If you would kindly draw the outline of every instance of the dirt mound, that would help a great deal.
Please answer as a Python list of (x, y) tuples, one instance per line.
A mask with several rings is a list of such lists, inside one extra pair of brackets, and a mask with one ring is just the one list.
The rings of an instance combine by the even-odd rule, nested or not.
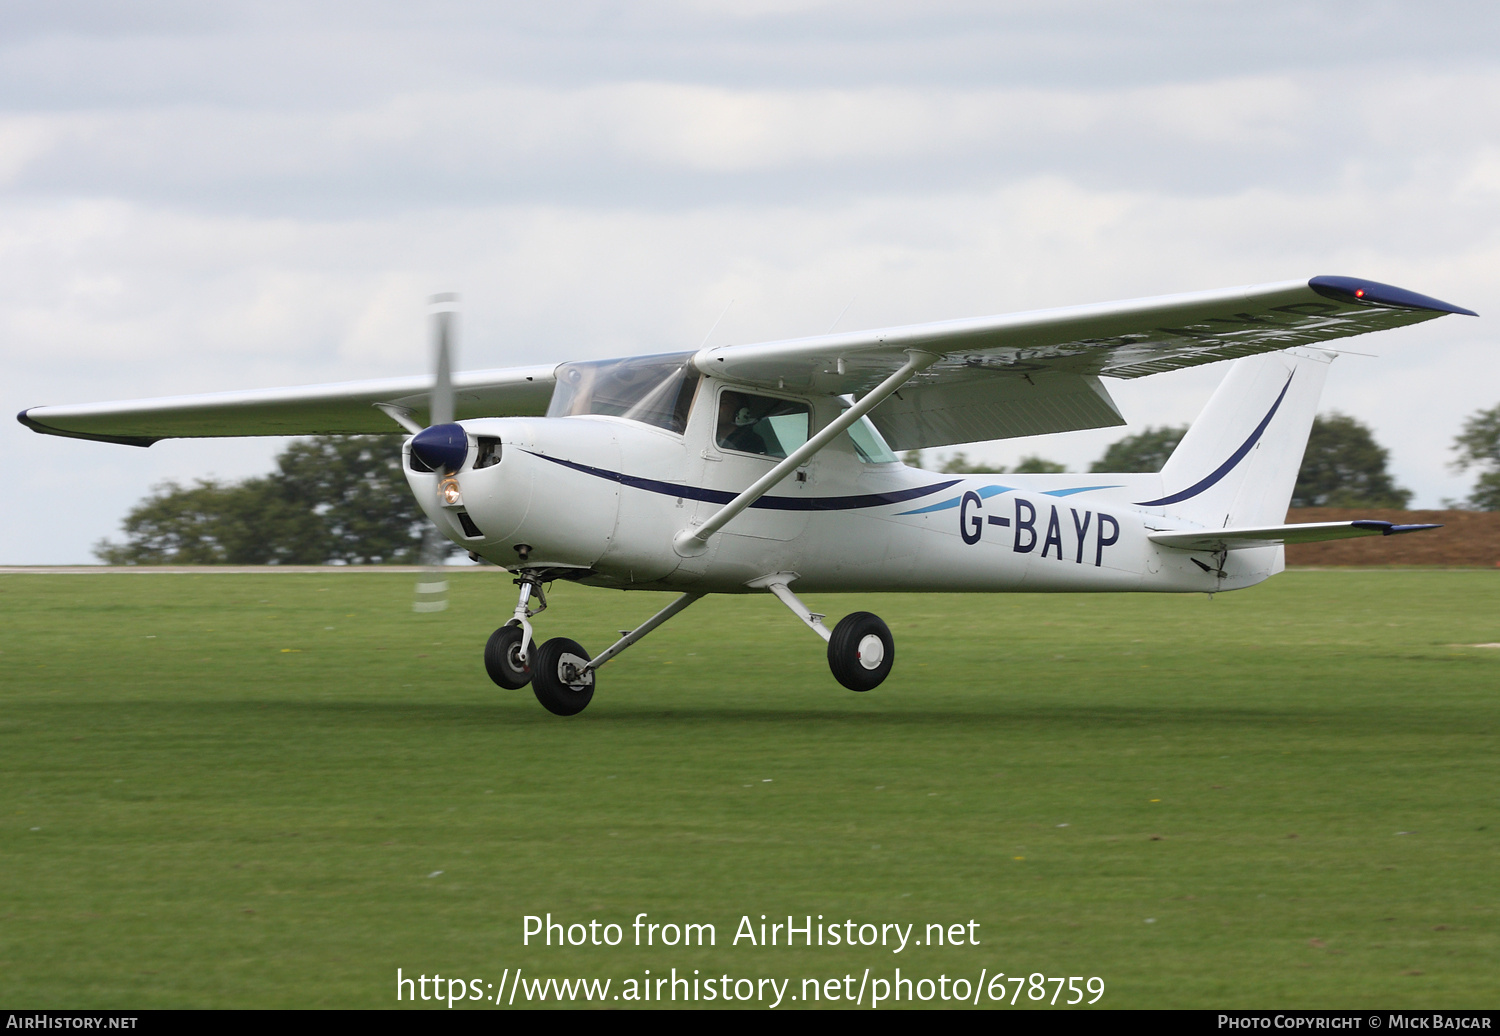
[(1374, 537), (1287, 546), (1287, 566), (1404, 566), (1500, 567), (1500, 512), (1453, 510), (1409, 511), (1378, 509), (1306, 508), (1289, 510), (1287, 523), (1305, 523), (1373, 519), (1402, 524), (1442, 524), (1444, 528), (1398, 536)]

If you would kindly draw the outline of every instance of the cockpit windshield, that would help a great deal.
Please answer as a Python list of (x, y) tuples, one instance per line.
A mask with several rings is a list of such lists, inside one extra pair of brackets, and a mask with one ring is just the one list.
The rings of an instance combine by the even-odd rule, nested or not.
[(690, 362), (693, 353), (676, 353), (621, 359), (568, 363), (557, 368), (557, 382), (547, 414), (551, 417), (590, 415), (616, 416), (645, 423), (680, 434), (685, 430), (689, 412), (700, 378), (699, 372)]

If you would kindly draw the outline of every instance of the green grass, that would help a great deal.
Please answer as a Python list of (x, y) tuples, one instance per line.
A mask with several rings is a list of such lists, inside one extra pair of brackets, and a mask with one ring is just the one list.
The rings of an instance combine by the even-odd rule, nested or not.
[[(515, 600), (507, 576), (494, 571), (456, 574), (448, 613), (413, 616), (411, 575), (0, 575), (0, 1001), (11, 1007), (394, 1006), (395, 971), (496, 982), (507, 967), (533, 976), (639, 978), (644, 969), (747, 977), (962, 976), (999, 972), (1103, 977), (1103, 1006), (1497, 1006), (1500, 957), (1500, 650), (1460, 646), (1500, 641), (1500, 572), (1290, 572), (1257, 589), (1218, 596), (866, 596), (810, 600), (834, 616), (864, 608), (885, 616), (897, 637), (897, 670), (881, 689), (858, 696), (833, 683), (819, 642), (771, 598), (707, 599), (604, 669), (592, 707), (567, 721), (485, 680), (479, 649)], [(792, 914), (868, 922), (979, 922), (978, 947), (762, 948), (729, 945), (739, 918)], [(563, 920), (715, 922), (713, 949), (522, 947), (522, 915), (550, 913)], [(570, 635), (595, 651), (667, 599), (558, 586), (538, 635)]]

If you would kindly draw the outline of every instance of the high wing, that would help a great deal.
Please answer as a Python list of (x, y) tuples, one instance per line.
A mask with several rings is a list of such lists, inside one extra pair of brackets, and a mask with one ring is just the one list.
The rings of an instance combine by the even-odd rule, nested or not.
[(1239, 527), (1211, 530), (1176, 531), (1151, 533), (1148, 538), (1162, 545), (1185, 550), (1217, 552), (1232, 550), (1380, 535), (1388, 536), (1440, 528), (1440, 525), (1402, 525), (1376, 520), (1357, 520), (1344, 522), (1310, 523), (1257, 527)]
[[(432, 377), (424, 376), (294, 388), (257, 390), (160, 398), (127, 402), (35, 407), (22, 412), (17, 419), (40, 433), (145, 446), (164, 438), (189, 437), (383, 433), (397, 430), (381, 407), (389, 407), (419, 424), (427, 424)], [(456, 419), (486, 416), (532, 416), (546, 413), (554, 385), (554, 365), (453, 374)]]
[[(869, 413), (891, 446), (900, 450), (1124, 424), (1100, 377), (1127, 378), (1390, 328), (1469, 310), (1377, 282), (1338, 276), (1275, 284), (700, 350), (692, 361), (705, 374), (770, 389), (863, 396), (901, 370), (912, 350), (935, 357)], [(390, 409), (419, 426), (426, 416), (431, 379), (408, 378), (107, 403), (34, 407), (17, 416), (37, 432), (145, 446), (170, 437), (345, 434), (391, 431)], [(454, 374), (457, 418), (540, 415), (546, 412), (554, 385), (554, 366), (541, 366)]]
[(831, 335), (769, 343), (702, 349), (693, 362), (704, 373), (770, 388), (861, 396), (901, 367), (910, 349), (941, 355), (868, 415), (894, 449), (899, 450), (1125, 424), (1099, 377), (1128, 378), (1417, 323), (1450, 313), (1473, 315), (1472, 311), (1399, 288), (1357, 278), (1315, 277), (1308, 280)]

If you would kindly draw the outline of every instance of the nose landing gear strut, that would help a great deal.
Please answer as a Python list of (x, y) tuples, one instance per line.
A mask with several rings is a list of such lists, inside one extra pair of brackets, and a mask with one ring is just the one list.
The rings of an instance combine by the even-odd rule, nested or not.
[[(507, 689), (518, 689), (527, 685), (533, 679), (532, 664), (537, 656), (537, 647), (534, 641), (530, 619), (546, 609), (547, 604), (541, 578), (537, 573), (522, 573), (515, 583), (521, 590), (513, 618), (491, 635), (485, 647), (484, 660), (487, 673), (496, 684)], [(538, 604), (532, 608), (533, 596)]]

